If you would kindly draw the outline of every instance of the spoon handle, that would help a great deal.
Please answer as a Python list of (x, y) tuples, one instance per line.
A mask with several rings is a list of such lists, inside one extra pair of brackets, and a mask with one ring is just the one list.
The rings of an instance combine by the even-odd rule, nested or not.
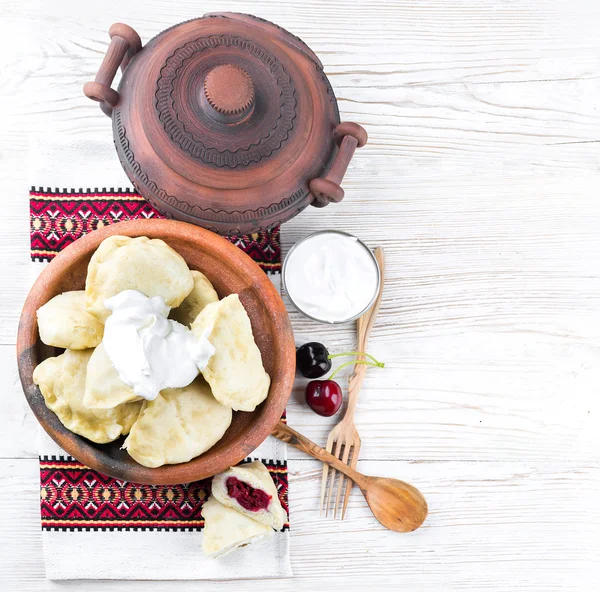
[(317, 459), (344, 474), (358, 485), (363, 491), (366, 486), (368, 478), (364, 475), (355, 470), (289, 426), (280, 421), (274, 429), (271, 435), (291, 445)]

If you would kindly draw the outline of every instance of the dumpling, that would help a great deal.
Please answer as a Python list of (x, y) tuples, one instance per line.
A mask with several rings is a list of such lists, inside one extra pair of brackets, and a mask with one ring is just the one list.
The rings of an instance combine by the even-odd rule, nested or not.
[(149, 297), (161, 296), (169, 307), (178, 307), (191, 291), (194, 285), (193, 277), (184, 259), (162, 240), (139, 237), (111, 236), (103, 241), (90, 260), (85, 288), (87, 309), (99, 319), (105, 321), (111, 312), (103, 305), (106, 299), (128, 289), (138, 290)]
[(201, 512), (205, 522), (203, 532), (202, 549), (205, 554), (211, 557), (221, 557), (237, 548), (241, 547), (273, 535), (274, 531), (270, 527), (253, 520), (222, 504), (212, 496), (203, 504)]
[(216, 350), (202, 373), (209, 384), (216, 399), (222, 404), (241, 411), (251, 411), (267, 397), (271, 379), (264, 369), (260, 352), (254, 340), (250, 320), (237, 294), (233, 294), (221, 300), (207, 305), (192, 324), (192, 332), (199, 338), (205, 335)]
[(212, 493), (220, 503), (237, 511), (254, 520), (278, 530), (282, 528), (287, 516), (279, 500), (277, 489), (266, 466), (259, 460), (254, 462), (233, 467), (213, 477), (212, 484)]
[(109, 409), (123, 403), (142, 400), (131, 387), (125, 384), (120, 378), (105, 349), (104, 344), (100, 343), (93, 352), (88, 362), (83, 403), (88, 407), (94, 409)]
[(68, 349), (84, 349), (96, 347), (102, 339), (104, 328), (102, 323), (93, 315), (86, 310), (85, 291), (69, 291), (56, 296), (38, 309), (37, 315), (40, 338), (45, 345)]
[(105, 443), (113, 441), (123, 434), (127, 434), (138, 416), (142, 402), (129, 403), (105, 410), (91, 410), (83, 404), (87, 365), (93, 350), (66, 350), (63, 354), (45, 360), (36, 367), (33, 374), (33, 380), (39, 387), (48, 408), (56, 414), (63, 425), (71, 431), (97, 443)]
[(205, 275), (198, 271), (192, 269), (191, 273), (194, 280), (194, 286), (192, 290), (179, 307), (171, 311), (170, 319), (171, 318), (186, 326), (190, 326), (199, 313), (204, 309), (207, 304), (218, 301), (219, 297), (211, 283)]
[(162, 390), (154, 400), (144, 402), (140, 414), (123, 446), (136, 461), (144, 466), (153, 468), (168, 464), (173, 464), (186, 462), (206, 451), (222, 438), (232, 421), (232, 410), (222, 405), (213, 397), (207, 384), (200, 378), (183, 388)]

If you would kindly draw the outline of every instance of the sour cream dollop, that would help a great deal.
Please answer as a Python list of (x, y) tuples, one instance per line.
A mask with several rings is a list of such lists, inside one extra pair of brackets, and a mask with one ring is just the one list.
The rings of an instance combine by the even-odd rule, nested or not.
[(317, 320), (330, 323), (347, 321), (364, 312), (377, 294), (379, 283), (379, 270), (376, 261), (368, 248), (355, 237), (334, 231), (326, 231), (311, 235), (296, 244), (286, 258), (284, 268), (284, 281), (286, 290), (292, 302), (300, 311)]
[(125, 290), (106, 300), (104, 305), (113, 312), (105, 323), (103, 342), (107, 354), (123, 382), (132, 388), (136, 394), (148, 400), (154, 400), (162, 389), (182, 387), (186, 386), (194, 380), (200, 371), (204, 370), (215, 350), (206, 337), (196, 338), (188, 328), (177, 322), (167, 318), (170, 308), (161, 297), (148, 297), (136, 290)]

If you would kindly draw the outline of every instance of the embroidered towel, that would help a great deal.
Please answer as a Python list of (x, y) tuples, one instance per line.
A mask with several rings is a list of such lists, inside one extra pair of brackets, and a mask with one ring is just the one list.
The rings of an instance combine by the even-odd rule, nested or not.
[[(221, 559), (211, 559), (204, 556), (201, 549), (203, 523), (201, 508), (210, 491), (210, 480), (172, 486), (154, 486), (124, 482), (93, 471), (68, 455), (39, 428), (41, 522), (46, 573), (49, 579), (235, 579), (289, 577), (289, 522), (271, 538), (241, 549)], [(60, 251), (82, 235), (104, 225), (137, 218), (161, 217), (159, 213), (132, 190), (110, 143), (86, 142), (78, 144), (33, 144), (30, 151), (30, 203), (31, 249), (33, 277)], [(253, 258), (279, 288), (281, 266), (278, 229), (245, 237), (236, 237), (229, 239)], [(247, 459), (265, 462), (277, 486), (282, 504), (287, 511), (287, 465), (285, 444), (270, 437)]]

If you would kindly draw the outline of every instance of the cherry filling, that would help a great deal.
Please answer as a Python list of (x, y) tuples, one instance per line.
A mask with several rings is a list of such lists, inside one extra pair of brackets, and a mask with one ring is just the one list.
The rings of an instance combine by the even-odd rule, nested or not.
[(245, 510), (256, 512), (263, 509), (267, 509), (270, 503), (272, 497), (262, 490), (254, 488), (237, 478), (232, 476), (227, 479), (226, 484), (228, 495), (239, 503)]

